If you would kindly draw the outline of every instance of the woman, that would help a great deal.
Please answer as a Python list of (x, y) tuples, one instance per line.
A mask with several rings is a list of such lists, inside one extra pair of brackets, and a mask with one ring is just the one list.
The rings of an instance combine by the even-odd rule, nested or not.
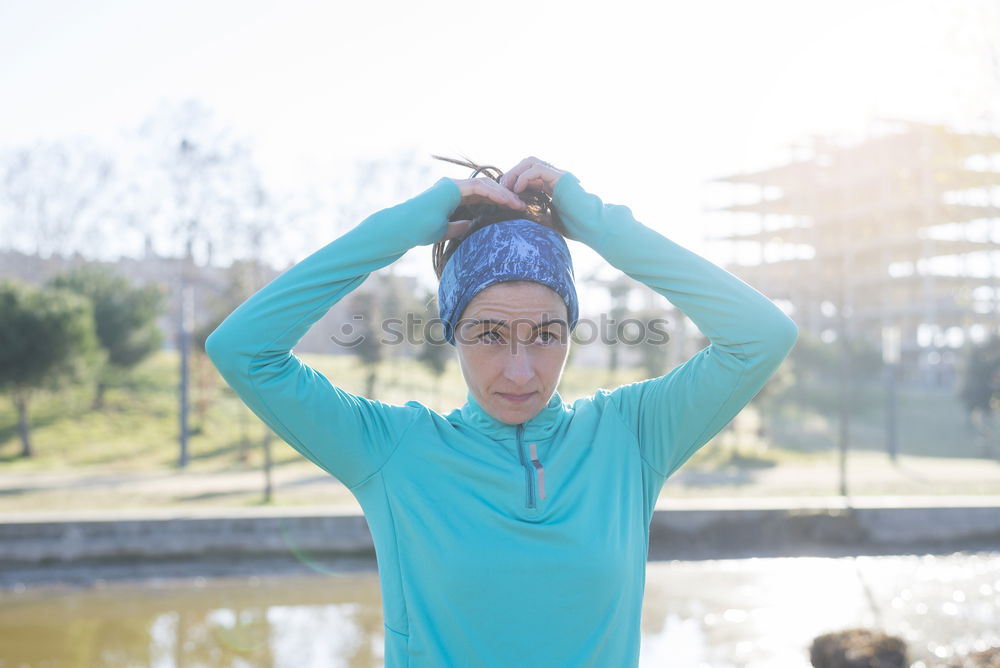
[[(627, 666), (637, 664), (649, 521), (664, 480), (717, 432), (760, 390), (794, 345), (798, 327), (765, 297), (732, 275), (636, 221), (626, 206), (606, 204), (583, 189), (574, 175), (529, 156), (499, 178), (442, 179), (412, 199), (378, 212), (272, 281), (235, 310), (208, 339), (206, 348), (217, 368), (246, 404), (288, 443), (350, 488), (364, 510), (375, 543), (382, 591), (387, 666)], [(416, 401), (393, 406), (344, 392), (290, 352), (309, 327), (372, 272), (395, 261), (411, 247), (435, 243), (440, 283), (439, 308), (469, 389), (466, 405), (443, 416)], [(664, 296), (691, 318), (711, 344), (667, 374), (564, 404), (557, 390), (578, 312), (570, 255), (558, 230), (596, 250), (611, 264)], [(464, 217), (484, 210), (499, 222)]]

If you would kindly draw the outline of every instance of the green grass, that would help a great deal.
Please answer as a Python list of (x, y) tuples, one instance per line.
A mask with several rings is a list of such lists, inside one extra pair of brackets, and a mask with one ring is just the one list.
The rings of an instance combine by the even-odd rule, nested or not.
[[(28, 461), (19, 457), (21, 447), (16, 428), (16, 415), (10, 400), (0, 404), (0, 462), (5, 470), (46, 470), (87, 468), (114, 471), (146, 470), (174, 466), (178, 455), (177, 355), (161, 351), (138, 367), (128, 383), (107, 389), (104, 409), (91, 411), (92, 388), (87, 386), (70, 387), (57, 394), (36, 393), (31, 405), (32, 439), (36, 455)], [(195, 432), (190, 442), (193, 469), (203, 461), (221, 460), (227, 451), (234, 449), (239, 436), (236, 416), (247, 410), (221, 391), (222, 383), (213, 369), (200, 369), (210, 386), (192, 388), (192, 425)], [(204, 417), (196, 414), (198, 401), (205, 401)]]
[[(108, 388), (104, 410), (90, 410), (92, 388), (85, 386), (71, 387), (57, 394), (37, 393), (31, 405), (35, 458), (21, 459), (14, 407), (8, 396), (0, 403), (0, 471), (102, 470), (107, 471), (138, 471), (176, 468), (178, 454), (177, 384), (178, 362), (176, 353), (162, 350), (137, 368), (127, 384)], [(763, 440), (756, 435), (759, 416), (752, 406), (744, 411), (729, 429), (696, 454), (690, 466), (706, 468), (755, 467), (827, 457), (836, 446), (837, 426), (835, 418), (785, 401), (766, 421), (771, 430)], [(260, 443), (265, 428), (225, 385), (206, 358), (198, 357), (192, 363), (190, 471), (224, 471), (258, 469), (262, 462)], [(902, 454), (959, 457), (981, 457), (967, 429), (961, 407), (955, 396), (939, 392), (903, 390), (899, 402), (899, 441)], [(443, 413), (464, 403), (468, 391), (455, 361), (450, 361), (445, 374), (438, 381), (417, 361), (397, 357), (382, 363), (375, 397), (397, 405), (414, 398)], [(882, 388), (866, 387), (863, 392), (864, 409), (852, 414), (851, 449), (877, 451), (884, 448), (884, 418)], [(606, 371), (568, 367), (559, 388), (566, 402), (591, 394), (599, 387), (612, 387), (644, 378), (640, 369), (622, 369), (611, 379)], [(334, 355), (303, 355), (303, 359), (345, 390), (362, 395), (366, 372), (354, 358)], [(277, 467), (301, 460), (301, 455), (277, 442), (273, 450)], [(246, 462), (239, 459), (240, 443), (245, 438), (252, 442)]]
[[(57, 393), (37, 392), (30, 406), (34, 458), (21, 458), (16, 413), (9, 397), (0, 402), (0, 471), (61, 470), (83, 468), (113, 471), (132, 471), (175, 467), (178, 459), (178, 355), (170, 351), (160, 351), (137, 368), (127, 384), (107, 388), (104, 409), (91, 411), (92, 387), (70, 386)], [(189, 415), (192, 434), (189, 442), (190, 470), (203, 471), (251, 469), (261, 466), (259, 448), (251, 446), (248, 461), (241, 464), (238, 455), (243, 434), (255, 443), (263, 437), (264, 426), (228, 388), (204, 356), (192, 359)], [(414, 398), (443, 413), (466, 402), (467, 389), (456, 361), (450, 361), (444, 375), (437, 381), (424, 365), (410, 359), (392, 358), (381, 364), (375, 398), (398, 405)], [(303, 361), (320, 371), (334, 384), (352, 393), (364, 394), (366, 371), (353, 357), (334, 355), (302, 355)], [(566, 372), (559, 390), (567, 401), (592, 393), (591, 372), (570, 368)], [(300, 460), (301, 456), (289, 448), (274, 448), (276, 465)], [(642, 378), (639, 370), (623, 369), (614, 377), (618, 385)], [(606, 381), (607, 372), (599, 375)]]

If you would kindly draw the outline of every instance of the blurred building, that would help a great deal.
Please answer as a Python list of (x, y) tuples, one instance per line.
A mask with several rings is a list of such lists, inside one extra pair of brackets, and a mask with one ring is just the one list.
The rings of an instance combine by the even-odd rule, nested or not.
[(713, 190), (721, 198), (710, 207), (721, 213), (727, 231), (712, 240), (727, 244), (734, 260), (727, 268), (777, 301), (784, 299), (801, 330), (830, 342), (841, 325), (850, 341), (882, 351), (883, 358), (898, 359), (903, 381), (947, 388), (953, 385), (960, 346), (969, 341), (980, 341), (999, 330), (997, 278), (1000, 274), (1000, 196), (1000, 137), (993, 134), (962, 132), (942, 126), (905, 121), (881, 120), (871, 123), (864, 137), (850, 139), (815, 136), (792, 147), (787, 163), (716, 179)]
[[(182, 275), (187, 271), (187, 283), (190, 287), (191, 330), (213, 326), (253, 292), (274, 278), (283, 270), (263, 263), (244, 261), (226, 267), (189, 265), (183, 258), (158, 255), (148, 245), (144, 257), (123, 257), (113, 262), (91, 260), (77, 253), (70, 256), (51, 255), (46, 257), (9, 250), (0, 250), (0, 280), (13, 279), (33, 285), (42, 285), (57, 274), (84, 264), (101, 265), (127, 278), (136, 286), (157, 285), (166, 293), (166, 307), (158, 322), (164, 335), (163, 349), (176, 350), (179, 344), (179, 317), (182, 307), (180, 284)], [(338, 332), (342, 324), (351, 322), (354, 313), (351, 302), (344, 300), (333, 306), (302, 339), (295, 348), (296, 352), (343, 354), (352, 353), (350, 348), (339, 345), (330, 337)], [(384, 288), (386, 281), (380, 277), (362, 285), (356, 292), (370, 297), (373, 292)]]
[[(182, 259), (156, 255), (147, 244), (146, 254), (140, 258), (124, 257), (114, 262), (95, 261), (76, 253), (70, 256), (52, 255), (46, 257), (9, 250), (0, 250), (0, 279), (13, 279), (32, 285), (42, 285), (59, 273), (87, 264), (101, 265), (128, 279), (136, 286), (157, 285), (166, 293), (166, 309), (158, 321), (164, 336), (163, 348), (176, 349), (178, 312), (180, 308), (177, 287), (185, 263)], [(194, 300), (193, 311), (195, 317), (194, 328), (203, 325), (214, 316), (213, 311), (220, 307), (212, 300), (217, 295), (225, 292), (229, 279), (226, 269), (211, 266), (197, 268), (190, 272), (189, 281), (193, 287), (192, 294)], [(270, 277), (275, 273), (265, 266), (261, 271)]]

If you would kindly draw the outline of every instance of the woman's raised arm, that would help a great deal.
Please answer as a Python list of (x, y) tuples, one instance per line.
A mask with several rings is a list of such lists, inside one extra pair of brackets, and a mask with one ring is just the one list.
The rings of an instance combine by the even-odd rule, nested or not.
[(305, 364), (291, 351), (312, 325), (335, 304), (364, 281), (370, 273), (393, 262), (414, 246), (430, 244), (449, 234), (448, 214), (459, 204), (462, 195), (454, 180), (444, 177), (427, 190), (403, 203), (374, 213), (351, 230), (284, 272), (242, 303), (207, 337), (206, 352), (225, 380), (256, 415), (299, 452), (350, 487), (358, 484), (382, 467), (416, 413), (416, 408), (389, 405), (352, 394), (332, 385), (322, 374)]
[(241, 304), (207, 337), (206, 352), (222, 376), (252, 411), (293, 448), (352, 488), (379, 470), (391, 455), (418, 410), (408, 406), (394, 406), (349, 393), (331, 384), (322, 374), (305, 364), (291, 351), (312, 325), (334, 305), (363, 282), (371, 272), (390, 264), (411, 248), (458, 236), (466, 230), (469, 221), (447, 222), (450, 215), (460, 204), (488, 200), (520, 209), (524, 205), (516, 196), (487, 177), (459, 180), (443, 177), (427, 190), (400, 204), (374, 213), (357, 226), (281, 274)]
[(636, 433), (644, 461), (664, 480), (732, 419), (764, 385), (795, 345), (798, 329), (794, 322), (765, 296), (729, 272), (677, 244), (634, 219), (628, 207), (604, 203), (598, 197), (585, 191), (572, 173), (561, 173), (553, 188), (553, 207), (558, 211), (571, 237), (590, 246), (612, 265), (661, 294), (688, 316), (709, 339), (711, 344), (666, 375), (620, 387), (607, 395)]

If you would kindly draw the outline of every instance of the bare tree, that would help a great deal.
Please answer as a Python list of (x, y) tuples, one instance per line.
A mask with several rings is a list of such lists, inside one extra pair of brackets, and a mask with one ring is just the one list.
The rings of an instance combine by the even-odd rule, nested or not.
[(395, 155), (381, 156), (354, 161), (346, 178), (338, 179), (331, 192), (337, 199), (334, 208), (342, 225), (349, 229), (361, 221), (365, 216), (411, 197), (430, 185), (431, 171), (429, 160), (422, 159), (413, 149), (401, 151)]
[(7, 248), (46, 257), (73, 253), (94, 254), (101, 250), (109, 236), (101, 224), (100, 205), (114, 171), (112, 161), (94, 147), (81, 142), (53, 141), (15, 149), (0, 157), (0, 201), (4, 206), (7, 215), (0, 216), (0, 237)]
[[(180, 354), (179, 467), (186, 467), (189, 458), (188, 395), (191, 336), (195, 321), (194, 296), (197, 268), (211, 264), (217, 251), (230, 256), (241, 238), (253, 237), (253, 229), (245, 224), (243, 211), (257, 206), (262, 188), (249, 148), (198, 101), (190, 100), (163, 108), (146, 120), (139, 129), (146, 151), (141, 161), (148, 171), (150, 191), (145, 196), (161, 203), (157, 216), (141, 220), (148, 238), (159, 237), (161, 244), (180, 260), (175, 279), (177, 331), (177, 344)], [(145, 198), (133, 204), (148, 211)]]

